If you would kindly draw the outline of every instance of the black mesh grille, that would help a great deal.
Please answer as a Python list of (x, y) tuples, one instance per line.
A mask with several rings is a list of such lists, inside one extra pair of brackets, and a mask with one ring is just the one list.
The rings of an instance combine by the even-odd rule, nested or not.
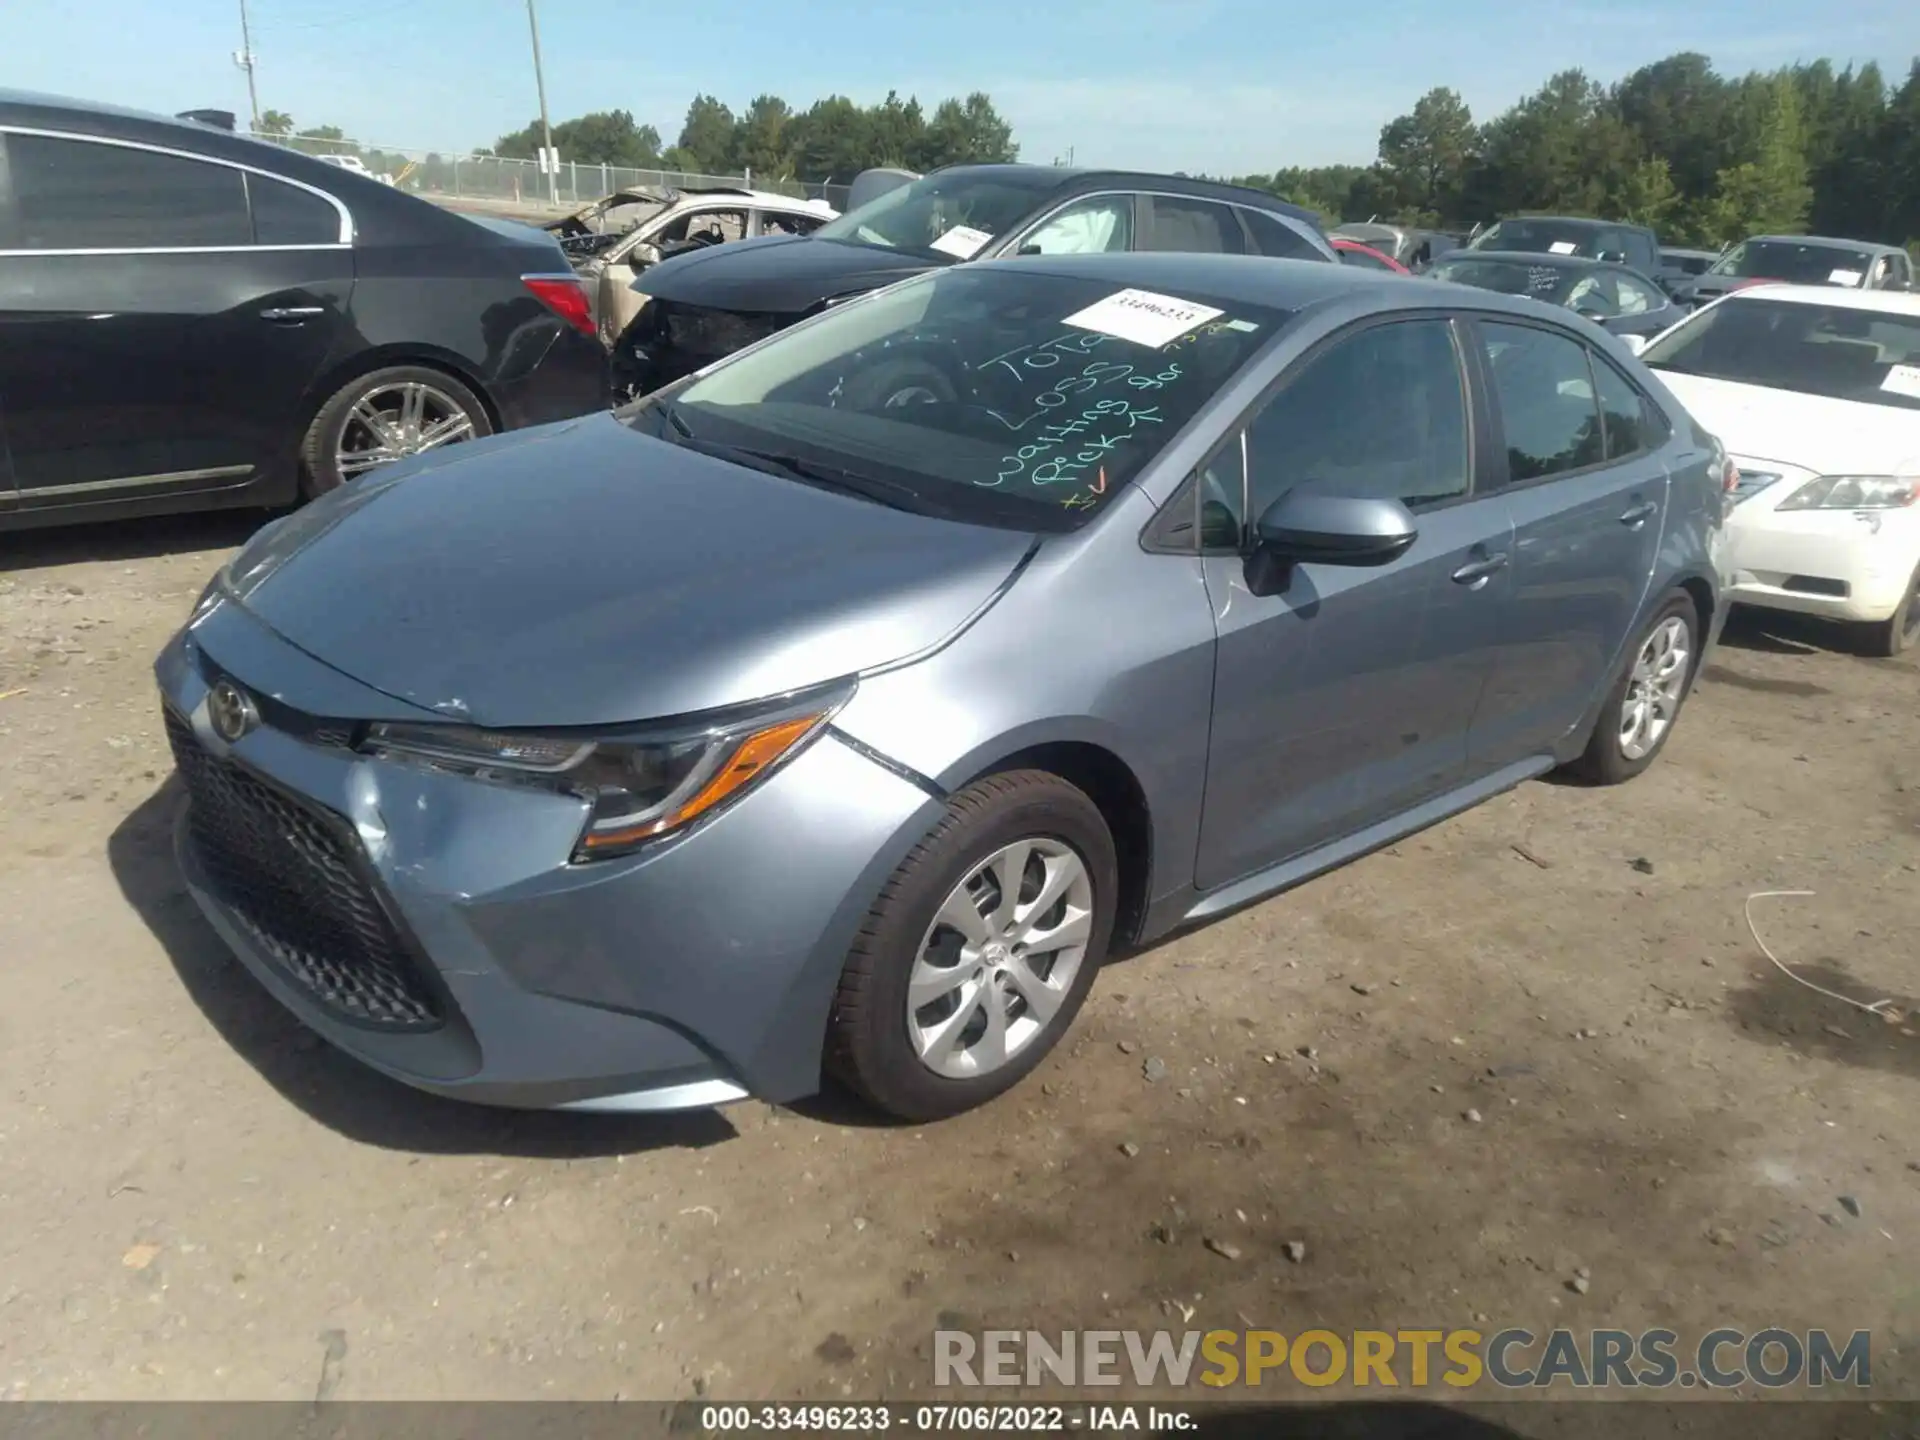
[(292, 978), (337, 1014), (364, 1025), (389, 1030), (426, 1030), (442, 1023), (433, 993), (421, 982), (407, 946), (381, 904), (358, 852), (358, 843), (344, 819), (283, 792), (232, 761), (215, 756), (200, 744), (187, 721), (170, 708), (164, 711), (169, 742), (189, 797), (189, 836), (210, 888), (262, 949)]

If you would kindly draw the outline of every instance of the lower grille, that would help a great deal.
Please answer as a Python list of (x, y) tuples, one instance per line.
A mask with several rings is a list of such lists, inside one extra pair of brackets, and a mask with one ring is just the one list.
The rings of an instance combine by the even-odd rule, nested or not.
[(344, 818), (285, 793), (234, 762), (214, 755), (199, 742), (185, 719), (167, 707), (164, 718), (176, 765), (189, 796), (189, 838), (210, 889), (254, 940), (288, 976), (340, 1017), (374, 1029), (419, 1031), (436, 1028), (443, 1022), (433, 992), (420, 980), (419, 965), (379, 900), (356, 839)]

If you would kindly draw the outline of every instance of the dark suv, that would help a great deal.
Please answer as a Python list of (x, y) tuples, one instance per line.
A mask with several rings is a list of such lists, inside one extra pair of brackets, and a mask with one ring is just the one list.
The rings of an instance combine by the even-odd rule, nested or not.
[(193, 122), (0, 91), (0, 528), (197, 509), (279, 505), (334, 486), (392, 460), (492, 432), (582, 414), (605, 403), (605, 364), (582, 289), (554, 238), (523, 224), (473, 220), (311, 157)]
[(1522, 216), (1502, 219), (1474, 236), (1466, 248), (1474, 250), (1560, 254), (1624, 264), (1652, 280), (1662, 269), (1659, 241), (1654, 231), (1641, 226), (1582, 217)]
[(636, 394), (660, 387), (831, 305), (915, 274), (973, 259), (1131, 251), (1246, 254), (1339, 263), (1313, 212), (1248, 188), (1165, 175), (1016, 164), (949, 166), (892, 188), (806, 236), (751, 240), (673, 258), (651, 268), (636, 286), (650, 298), (614, 349), (618, 388)]

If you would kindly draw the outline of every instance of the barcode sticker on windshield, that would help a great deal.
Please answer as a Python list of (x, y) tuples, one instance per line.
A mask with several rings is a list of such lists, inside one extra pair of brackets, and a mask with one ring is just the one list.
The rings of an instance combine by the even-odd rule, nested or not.
[(1559, 241), (1550, 243), (1549, 249), (1550, 253), (1561, 255), (1571, 255), (1576, 253), (1577, 245), (1573, 242)]
[(993, 237), (988, 233), (964, 225), (951, 227), (932, 243), (932, 249), (964, 259), (969, 259), (981, 249)]
[(1843, 269), (1835, 269), (1829, 273), (1828, 283), (1837, 286), (1857, 286), (1863, 277), (1863, 272), (1857, 270)]
[(1881, 382), (1880, 389), (1909, 398), (1920, 399), (1920, 366), (1894, 364)]
[(1124, 289), (1062, 319), (1064, 324), (1101, 333), (1155, 349), (1199, 326), (1224, 314), (1222, 310), (1139, 289)]

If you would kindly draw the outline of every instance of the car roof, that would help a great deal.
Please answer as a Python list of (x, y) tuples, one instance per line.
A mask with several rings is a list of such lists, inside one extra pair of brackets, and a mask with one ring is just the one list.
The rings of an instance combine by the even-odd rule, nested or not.
[(1538, 266), (1575, 269), (1608, 269), (1621, 270), (1630, 268), (1616, 263), (1583, 256), (1544, 252), (1490, 250), (1451, 251), (1435, 261), (1466, 263), (1488, 261), (1533, 267)]
[(1765, 282), (1742, 287), (1715, 303), (1744, 298), (1762, 298), (1792, 303), (1875, 312), (1920, 318), (1920, 293), (1877, 290), (1857, 290), (1838, 286), (1802, 285)]
[(1329, 261), (1284, 259), (1246, 255), (1170, 252), (1103, 252), (1076, 255), (1024, 256), (974, 262), (965, 269), (1035, 271), (1178, 296), (1184, 291), (1294, 312), (1322, 302), (1361, 297), (1387, 302), (1387, 308), (1430, 308), (1438, 295), (1443, 303), (1463, 308), (1538, 317), (1543, 309), (1537, 301), (1415, 276), (1349, 266)]
[(997, 176), (1026, 183), (1038, 193), (1056, 193), (1069, 189), (1095, 189), (1105, 185), (1189, 194), (1277, 212), (1308, 223), (1317, 231), (1323, 227), (1317, 212), (1284, 200), (1269, 192), (1222, 182), (1163, 173), (1089, 167), (1062, 167), (1025, 163), (965, 164), (940, 167), (928, 175), (976, 173), (988, 178)]
[(1833, 237), (1800, 235), (1776, 235), (1766, 234), (1746, 237), (1746, 242), (1756, 242), (1805, 245), (1821, 248), (1841, 249), (1878, 255), (1896, 252), (1900, 247), (1874, 242)]

